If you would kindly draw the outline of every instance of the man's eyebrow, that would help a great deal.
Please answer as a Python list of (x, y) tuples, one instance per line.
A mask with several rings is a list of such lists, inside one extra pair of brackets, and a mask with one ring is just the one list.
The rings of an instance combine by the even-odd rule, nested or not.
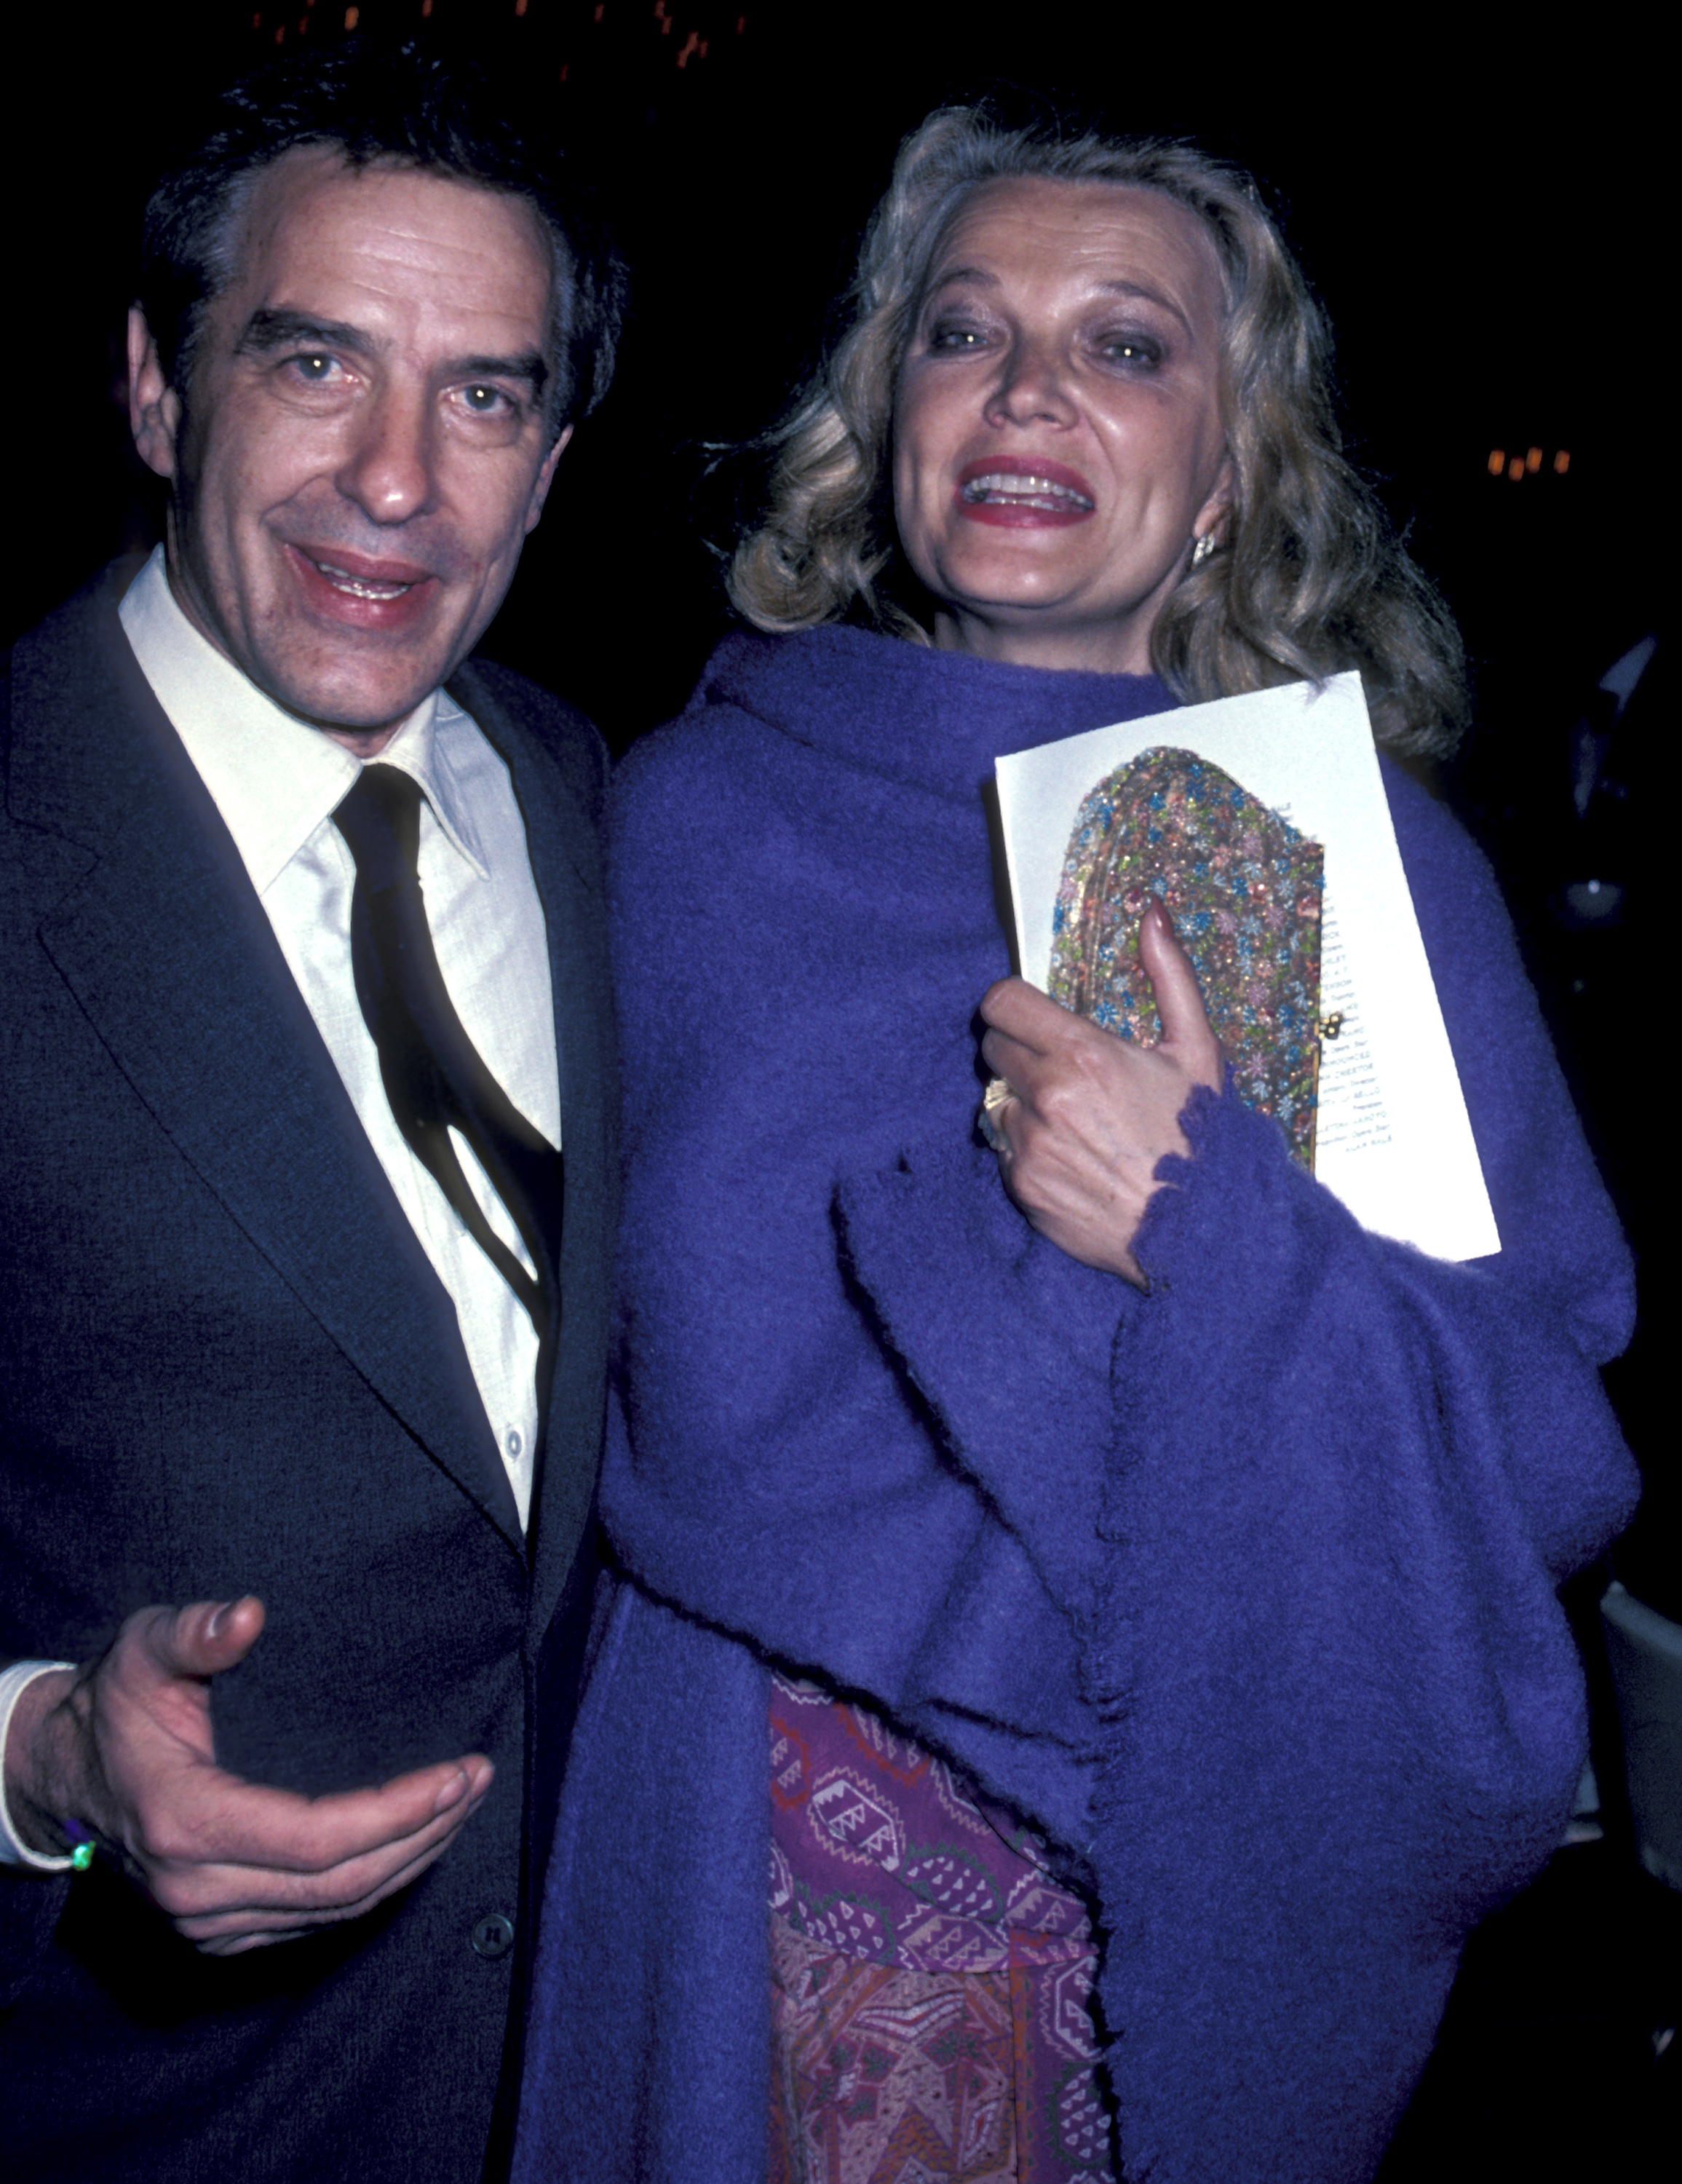
[(235, 354), (262, 354), (292, 345), (345, 349), (355, 354), (371, 354), (375, 345), (365, 331), (347, 324), (320, 319), (298, 311), (263, 309), (252, 313), (235, 346)]
[(514, 357), (473, 356), (452, 361), (446, 368), (445, 376), (451, 379), (485, 380), (501, 379), (523, 380), (530, 383), (534, 397), (541, 395), (549, 376), (549, 369), (542, 355), (534, 350)]

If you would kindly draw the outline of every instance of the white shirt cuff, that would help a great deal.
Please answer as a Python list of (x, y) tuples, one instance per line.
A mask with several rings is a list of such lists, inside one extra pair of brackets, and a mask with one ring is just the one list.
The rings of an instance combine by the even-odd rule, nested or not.
[(75, 1663), (47, 1661), (20, 1661), (0, 1671), (0, 1864), (20, 1865), (45, 1872), (68, 1869), (73, 1862), (69, 1856), (45, 1856), (32, 1850), (20, 1841), (14, 1830), (6, 1796), (3, 1760), (14, 1709), (25, 1688), (40, 1675), (73, 1667)]

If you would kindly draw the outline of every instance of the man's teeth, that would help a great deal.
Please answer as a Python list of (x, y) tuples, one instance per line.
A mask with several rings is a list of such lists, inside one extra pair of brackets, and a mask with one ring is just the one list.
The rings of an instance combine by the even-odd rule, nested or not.
[(968, 481), (962, 488), (964, 499), (976, 504), (994, 502), (1046, 509), (1053, 512), (1093, 509), (1094, 501), (1076, 489), (1044, 477), (1016, 473), (983, 474)]
[(391, 599), (400, 596), (413, 587), (408, 582), (359, 579), (333, 565), (316, 561), (315, 566), (334, 588), (351, 596), (372, 599)]

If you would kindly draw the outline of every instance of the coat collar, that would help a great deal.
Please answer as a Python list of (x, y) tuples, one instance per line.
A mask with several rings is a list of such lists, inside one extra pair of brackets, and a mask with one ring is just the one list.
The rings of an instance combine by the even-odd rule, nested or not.
[[(361, 760), (276, 703), (194, 628), (170, 592), (161, 546), (155, 551), (122, 599), (118, 616), (147, 681), (225, 820), (259, 898), (329, 817), (359, 776)], [(437, 823), (456, 853), (485, 877), (487, 859), (451, 750), (451, 731), (462, 712), (444, 691), (434, 690), (406, 717), (381, 754), (381, 763), (407, 772), (420, 785)]]
[(828, 625), (787, 637), (738, 632), (725, 638), (711, 657), (690, 707), (719, 703), (751, 714), (777, 733), (849, 766), (972, 805), (978, 785), (992, 783), (995, 759), (1111, 723), (1149, 717), (1173, 710), (1178, 701), (1156, 676), (1055, 670), (1003, 664), (843, 625)]

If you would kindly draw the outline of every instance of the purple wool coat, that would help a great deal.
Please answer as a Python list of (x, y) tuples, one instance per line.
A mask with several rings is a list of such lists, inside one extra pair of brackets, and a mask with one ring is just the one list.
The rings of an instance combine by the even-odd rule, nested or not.
[(612, 865), (628, 1156), (618, 1374), (602, 1506), (626, 1573), (600, 1603), (594, 1674), (576, 1736), (540, 1936), (517, 2179), (744, 2184), (765, 2175), (768, 2092), (766, 1665), (782, 1663), (892, 1715), (1046, 1830), (1096, 1897), (1105, 1938), (1100, 2003), (1126, 2176), (1161, 2184), (1369, 2177), (1425, 2061), (1468, 1928), (1537, 1871), (1564, 1829), (1585, 1738), (1580, 1675), (1553, 1589), (1628, 1518), (1635, 1482), (1596, 1372), (1628, 1335), (1631, 1275), (1484, 862), (1444, 810), (1387, 766), (1393, 815), (1503, 1241), (1498, 1256), (1455, 1266), (1369, 1234), (1289, 1158), (1278, 1128), (1227, 1096), (1197, 1093), (1135, 1245), (1151, 1293), (1073, 1262), (1028, 1228), (977, 1136), (976, 1006), (1010, 962), (995, 908), (981, 792), (996, 755), (1171, 705), (1156, 680), (1007, 668), (840, 627), (725, 642), (679, 722), (636, 748), (620, 776)]

